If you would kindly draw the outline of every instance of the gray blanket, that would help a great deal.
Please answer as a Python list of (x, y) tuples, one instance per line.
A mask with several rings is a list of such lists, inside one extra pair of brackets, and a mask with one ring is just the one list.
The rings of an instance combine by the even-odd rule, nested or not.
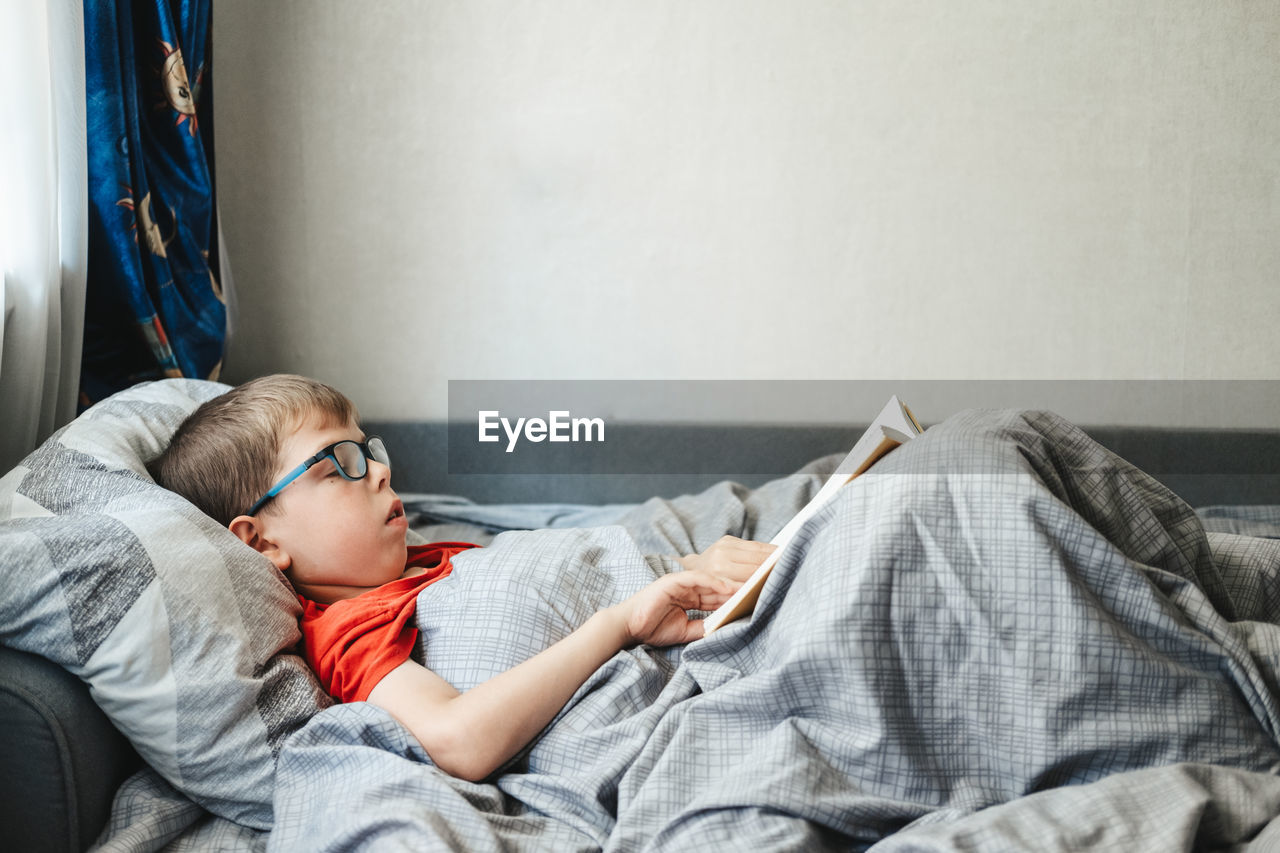
[[(437, 770), (412, 738), (380, 710), (362, 703), (329, 708), (289, 741), (280, 756), (271, 849), (316, 851), (350, 848), (506, 850), (864, 849), (903, 850), (1185, 849), (1275, 842), (1280, 804), (1280, 692), (1280, 542), (1260, 540), (1217, 561), (1200, 522), (1184, 502), (1053, 414), (969, 411), (934, 427), (840, 491), (783, 553), (752, 617), (682, 649), (621, 651), (589, 680), (538, 739), (487, 785), (460, 782)], [(452, 575), (419, 599), (420, 659), (461, 690), (512, 666), (568, 633), (597, 608), (620, 600), (677, 564), (671, 556), (704, 549), (724, 533), (767, 541), (819, 487), (822, 470), (750, 490), (727, 482), (696, 496), (648, 501), (603, 527), (501, 533), (488, 547), (459, 555)]]

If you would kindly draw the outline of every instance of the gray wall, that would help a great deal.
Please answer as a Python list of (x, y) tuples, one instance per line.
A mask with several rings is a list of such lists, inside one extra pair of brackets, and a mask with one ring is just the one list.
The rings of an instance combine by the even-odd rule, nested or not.
[[(1047, 379), (1270, 379), (1280, 377), (1280, 3), (1185, 0), (854, 2), (708, 0), (483, 2), (219, 0), (214, 9), (218, 188), (242, 317), (224, 375), (230, 382), (268, 371), (306, 372), (346, 389), (372, 419), (441, 419), (449, 378)], [(1276, 401), (1253, 424), (1280, 423)], [(949, 413), (912, 399), (931, 421)]]

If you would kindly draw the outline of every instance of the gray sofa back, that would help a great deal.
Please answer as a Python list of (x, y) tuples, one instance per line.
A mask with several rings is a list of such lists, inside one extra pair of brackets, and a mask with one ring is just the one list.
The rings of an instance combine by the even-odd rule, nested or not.
[[(601, 458), (603, 473), (586, 473), (593, 461), (581, 445), (542, 446), (529, 474), (515, 458), (506, 468), (494, 468), (492, 447), (477, 444), (473, 426), (428, 422), (368, 421), (365, 431), (383, 436), (393, 456), (395, 488), (402, 492), (462, 495), (480, 503), (633, 503), (655, 495), (668, 497), (697, 491), (726, 478), (751, 486), (794, 472), (818, 456), (847, 452), (866, 426), (759, 426), (667, 424), (621, 424), (611, 427), (609, 438), (615, 449)], [(1227, 504), (1280, 504), (1280, 430), (1210, 430), (1121, 427), (1085, 427), (1097, 441), (1165, 483), (1192, 506)], [(459, 473), (477, 470), (501, 470), (505, 473)]]

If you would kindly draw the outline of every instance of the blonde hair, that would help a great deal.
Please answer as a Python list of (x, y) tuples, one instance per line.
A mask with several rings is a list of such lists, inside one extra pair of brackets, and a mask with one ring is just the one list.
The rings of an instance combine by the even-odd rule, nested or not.
[[(272, 487), (282, 442), (289, 432), (315, 419), (327, 424), (359, 423), (356, 406), (344, 394), (316, 380), (289, 374), (276, 374), (254, 379), (200, 405), (179, 427), (167, 449), (147, 466), (158, 484), (179, 494), (226, 527)], [(275, 503), (270, 501), (258, 514), (271, 513)]]

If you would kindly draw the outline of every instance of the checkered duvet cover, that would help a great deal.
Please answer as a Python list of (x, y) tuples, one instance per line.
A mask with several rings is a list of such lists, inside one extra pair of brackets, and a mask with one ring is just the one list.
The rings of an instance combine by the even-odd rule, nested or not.
[[(938, 424), (841, 490), (783, 553), (753, 616), (681, 649), (621, 651), (588, 681), (534, 743), (487, 784), (466, 783), (443, 774), (405, 731), (372, 705), (354, 704), (326, 709), (284, 746), (279, 762), (274, 828), (266, 843), (274, 850), (401, 849), (531, 850), (840, 849), (912, 850), (1183, 849), (1280, 843), (1279, 706), (1280, 541), (1227, 536), (1213, 543), (1186, 503), (1054, 414), (972, 410)], [(606, 526), (500, 533), (488, 547), (459, 555), (454, 574), (419, 598), (420, 659), (461, 690), (480, 682), (562, 638), (596, 609), (620, 600), (724, 534), (768, 540), (821, 484), (822, 465), (753, 490), (726, 482), (697, 495), (649, 500)]]

